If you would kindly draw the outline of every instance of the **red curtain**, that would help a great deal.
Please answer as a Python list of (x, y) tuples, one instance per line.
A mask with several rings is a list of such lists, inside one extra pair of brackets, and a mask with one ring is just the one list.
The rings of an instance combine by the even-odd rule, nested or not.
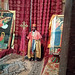
[(48, 31), (50, 19), (53, 14), (62, 14), (62, 0), (32, 0), (32, 24), (35, 23), (37, 24), (37, 30), (41, 33), (42, 37), (43, 37), (41, 41), (42, 41), (42, 44), (44, 48), (44, 64), (43, 71), (44, 69), (44, 68), (48, 60), (49, 56), (49, 49), (47, 47), (48, 35), (49, 29)]
[(46, 60), (48, 57), (48, 52), (49, 50), (47, 48), (48, 34), (48, 31), (50, 19), (53, 14), (61, 14), (62, 12), (62, 0), (32, 0), (32, 24), (35, 23), (37, 24), (37, 30), (41, 33), (43, 38), (41, 39), (43, 40), (41, 40), (44, 47), (44, 54)]
[[(21, 35), (22, 31), (22, 28), (20, 27), (20, 23), (21, 25), (24, 20), (28, 25), (28, 28), (26, 28), (26, 35), (28, 35), (30, 26), (30, 15), (31, 17), (31, 26), (33, 23), (37, 24), (37, 30), (41, 33), (42, 37), (43, 37), (41, 41), (42, 41), (42, 44), (44, 48), (44, 53), (46, 58), (48, 55), (48, 51), (50, 51), (46, 49), (47, 45), (48, 36), (48, 32), (50, 17), (54, 14), (61, 14), (62, 12), (62, 0), (9, 0), (9, 9), (11, 10), (15, 10), (16, 12), (16, 18), (15, 33), (16, 34), (15, 41), (15, 52), (18, 53), (19, 52), (20, 40)], [(27, 41), (28, 43), (27, 39), (25, 39), (26, 43), (25, 48), (27, 51)], [(31, 11), (31, 15), (30, 13)]]
[[(13, 52), (18, 53), (19, 53), (20, 42), (21, 38), (22, 30), (23, 28), (20, 27), (20, 26), (24, 20), (28, 26), (26, 29), (26, 35), (28, 35), (29, 31), (30, 17), (30, 4), (31, 0), (9, 0), (9, 10), (15, 10), (16, 11), (16, 15), (15, 28), (15, 41), (14, 45), (15, 49), (14, 47), (15, 51)], [(25, 49), (27, 49), (27, 40), (25, 37), (25, 42), (26, 40), (25, 45)]]

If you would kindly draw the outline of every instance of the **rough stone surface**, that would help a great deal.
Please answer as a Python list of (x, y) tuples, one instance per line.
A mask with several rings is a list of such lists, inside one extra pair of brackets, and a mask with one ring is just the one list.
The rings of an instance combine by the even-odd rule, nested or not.
[(75, 75), (75, 0), (66, 0), (65, 8), (64, 21), (63, 33), (62, 36), (63, 34), (62, 41), (61, 55), (60, 62), (60, 66), (59, 75)]

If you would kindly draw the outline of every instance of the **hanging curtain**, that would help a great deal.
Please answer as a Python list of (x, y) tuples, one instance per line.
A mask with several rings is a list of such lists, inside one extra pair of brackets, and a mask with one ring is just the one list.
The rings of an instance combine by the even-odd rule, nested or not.
[[(41, 41), (44, 48), (44, 56), (47, 57), (48, 55), (48, 51), (50, 51), (45, 48), (47, 47), (48, 35), (49, 23), (50, 19), (53, 14), (61, 14), (62, 13), (61, 9), (62, 11), (62, 0), (9, 0), (9, 9), (11, 10), (15, 10), (16, 12), (16, 23), (15, 27), (16, 25), (15, 30), (15, 35), (16, 33), (15, 42), (15, 51), (18, 52), (19, 48), (20, 41), (20, 37), (22, 32), (22, 28), (20, 27), (20, 23), (21, 25), (24, 20), (27, 24), (28, 26), (28, 28), (26, 28), (26, 35), (28, 35), (29, 31), (29, 29), (32, 29), (32, 25), (33, 23), (37, 24), (37, 30), (41, 33), (42, 37), (43, 37)], [(25, 39), (26, 42), (24, 43), (26, 43), (25, 48), (27, 52), (27, 42), (29, 42)]]
[(61, 14), (62, 12), (62, 0), (32, 0), (32, 25), (33, 23), (37, 24), (37, 29), (41, 34), (43, 38), (41, 39), (43, 40), (41, 40), (44, 47), (44, 54), (46, 58), (48, 54), (49, 49), (48, 51), (46, 48), (47, 46), (48, 36), (48, 32), (50, 19), (53, 14)]
[[(30, 20), (29, 21), (30, 13), (30, 0), (9, 0), (9, 10), (15, 10), (16, 12), (16, 19), (15, 23), (16, 21), (15, 26), (15, 37), (14, 48), (15, 52), (14, 50), (15, 53), (19, 53), (20, 42), (22, 34), (22, 29), (24, 29), (19, 26), (21, 25), (24, 20), (28, 26), (30, 23), (29, 24)], [(25, 53), (27, 49), (27, 43), (28, 41), (26, 39), (25, 37), (25, 40)], [(27, 33), (25, 33), (26, 35), (24, 36), (26, 37), (27, 34), (28, 36), (29, 30), (29, 28), (26, 28), (25, 31)]]
[[(51, 19), (51, 16), (54, 14), (58, 14), (56, 15), (61, 14), (62, 14), (62, 0), (50, 0), (50, 17)], [(47, 62), (50, 55), (49, 54), (49, 50), (46, 45), (45, 55), (43, 56), (45, 57), (44, 60), (44, 64), (43, 71), (44, 69), (44, 68)], [(48, 35), (46, 34), (49, 38), (48, 34), (49, 36), (50, 34), (50, 32), (49, 34), (47, 30)], [(49, 20), (50, 23), (50, 19)], [(49, 28), (49, 30), (50, 30), (50, 29)], [(48, 39), (47, 40), (48, 42)], [(48, 45), (48, 44), (47, 43), (47, 45)]]

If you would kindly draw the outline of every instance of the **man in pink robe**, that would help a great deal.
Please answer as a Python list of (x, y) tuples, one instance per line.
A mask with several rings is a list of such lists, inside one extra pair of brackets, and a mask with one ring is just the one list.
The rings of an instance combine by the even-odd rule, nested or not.
[(28, 40), (29, 38), (28, 47), (28, 57), (30, 61), (32, 59), (33, 61), (35, 57), (36, 60), (41, 58), (41, 44), (40, 40), (42, 37), (40, 33), (36, 30), (36, 24), (33, 24), (33, 29), (32, 27), (33, 31), (31, 31), (27, 37)]

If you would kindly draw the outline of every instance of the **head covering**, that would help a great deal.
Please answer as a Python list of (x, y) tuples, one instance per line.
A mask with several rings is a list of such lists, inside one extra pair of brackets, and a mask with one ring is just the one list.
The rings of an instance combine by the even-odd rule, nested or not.
[(31, 25), (34, 27), (36, 27), (36, 24)]
[(5, 32), (2, 32), (1, 35), (3, 34), (5, 37)]

